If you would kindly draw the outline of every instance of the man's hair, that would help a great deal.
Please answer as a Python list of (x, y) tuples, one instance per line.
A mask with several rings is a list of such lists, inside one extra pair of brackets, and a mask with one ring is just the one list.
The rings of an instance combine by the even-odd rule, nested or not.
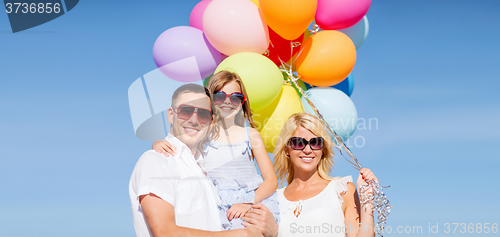
[(180, 95), (184, 93), (190, 93), (203, 94), (207, 95), (211, 100), (211, 98), (210, 94), (206, 88), (200, 85), (191, 83), (189, 84), (185, 84), (181, 86), (175, 90), (172, 96), (172, 105), (174, 105), (179, 96)]

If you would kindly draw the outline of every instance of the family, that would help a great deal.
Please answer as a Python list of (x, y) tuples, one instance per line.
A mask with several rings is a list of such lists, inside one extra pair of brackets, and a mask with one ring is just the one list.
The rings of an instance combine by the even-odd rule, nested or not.
[[(373, 200), (361, 204), (351, 177), (334, 178), (329, 176), (334, 160), (333, 143), (326, 128), (317, 117), (306, 113), (293, 114), (286, 122), (277, 141), (274, 152), (274, 165), (270, 160), (261, 136), (255, 128), (248, 98), (242, 81), (236, 73), (221, 71), (210, 77), (206, 88), (195, 84), (184, 84), (173, 93), (171, 106), (166, 116), (171, 125), (170, 132), (166, 138), (153, 144), (153, 149), (144, 153), (137, 162), (130, 180), (129, 187), (136, 236), (264, 236), (269, 237), (286, 236), (374, 236)], [(366, 185), (368, 180), (378, 181), (370, 169), (362, 168), (356, 182), (358, 187)], [(363, 191), (364, 196), (370, 194), (372, 190), (368, 188)], [(258, 175), (254, 162), (255, 161), (262, 175)], [(278, 178), (282, 187), (286, 182), (286, 187), (278, 189)]]

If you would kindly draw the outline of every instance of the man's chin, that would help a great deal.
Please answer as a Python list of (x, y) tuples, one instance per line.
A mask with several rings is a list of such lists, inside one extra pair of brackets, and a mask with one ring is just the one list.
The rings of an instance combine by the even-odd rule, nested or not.
[(199, 132), (195, 134), (191, 134), (185, 133), (180, 136), (179, 139), (180, 140), (184, 143), (189, 146), (192, 145), (196, 146), (201, 141), (203, 137), (203, 133), (201, 132)]

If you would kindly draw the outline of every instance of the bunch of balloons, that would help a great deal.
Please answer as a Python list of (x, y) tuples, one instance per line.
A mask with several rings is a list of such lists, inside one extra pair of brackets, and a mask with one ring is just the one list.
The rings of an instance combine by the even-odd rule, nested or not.
[(171, 28), (162, 33), (155, 42), (153, 49), (154, 61), (163, 74), (172, 79), (181, 82), (193, 82), (200, 81), (222, 70), (236, 72), (243, 80), (254, 115), (254, 120), (264, 140), (268, 152), (272, 152), (277, 138), (286, 120), (294, 113), (303, 112), (315, 113), (301, 95), (306, 92), (308, 97), (339, 136), (346, 140), (353, 134), (357, 125), (357, 111), (349, 97), (353, 91), (354, 81), (351, 73), (356, 61), (356, 50), (360, 48), (368, 35), (368, 23), (366, 15), (372, 0), (203, 0), (194, 7), (189, 18), (189, 26), (180, 26)]

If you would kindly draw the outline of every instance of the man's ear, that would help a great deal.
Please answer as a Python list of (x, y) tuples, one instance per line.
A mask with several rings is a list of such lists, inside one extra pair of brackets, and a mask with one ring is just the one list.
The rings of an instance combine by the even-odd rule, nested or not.
[(173, 120), (174, 112), (172, 107), (170, 107), (167, 112), (167, 120), (172, 124), (173, 124)]

